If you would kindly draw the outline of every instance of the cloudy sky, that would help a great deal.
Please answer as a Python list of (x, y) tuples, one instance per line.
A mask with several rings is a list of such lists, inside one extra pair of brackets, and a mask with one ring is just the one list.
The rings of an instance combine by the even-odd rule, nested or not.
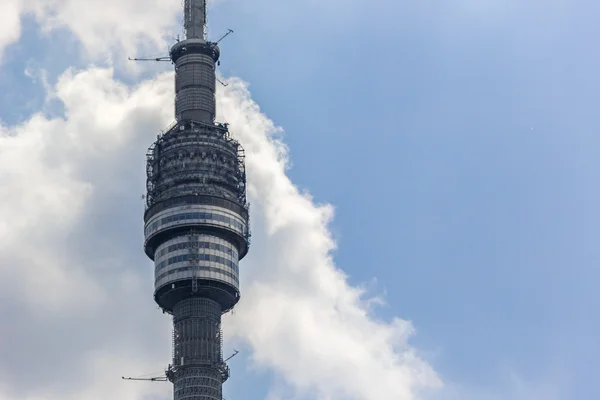
[[(237, 31), (222, 44), (222, 78), (230, 83), (218, 93), (219, 120), (227, 122), (246, 149), (253, 232), (252, 251), (241, 264), (243, 301), (225, 320), (226, 354), (238, 349), (224, 393), (228, 400), (588, 400), (600, 398), (597, 384), (600, 328), (598, 282), (600, 219), (600, 125), (597, 108), (600, 99), (600, 51), (594, 40), (599, 36), (600, 3), (581, 0), (407, 0), (291, 0), (221, 0), (211, 3), (209, 36), (218, 39), (229, 27)], [(168, 400), (170, 384), (123, 382), (119, 377), (158, 374), (169, 363), (171, 322), (152, 301), (153, 266), (141, 252), (145, 150), (173, 118), (173, 77), (170, 63), (132, 64), (127, 56), (163, 56), (180, 30), (180, 0), (0, 0), (0, 400)]]

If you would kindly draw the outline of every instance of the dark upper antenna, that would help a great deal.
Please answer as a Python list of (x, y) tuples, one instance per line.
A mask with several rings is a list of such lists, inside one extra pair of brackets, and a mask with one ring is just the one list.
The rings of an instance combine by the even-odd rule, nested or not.
[(131, 61), (171, 61), (171, 58), (168, 56), (162, 56), (164, 57), (150, 58), (134, 58), (128, 57), (128, 60)]
[(167, 381), (167, 377), (165, 376), (158, 376), (160, 377), (144, 378), (140, 378), (126, 377), (122, 377), (123, 380), (142, 381)]
[(206, 39), (205, 34), (205, 29), (207, 20), (206, 17), (206, 0), (184, 0), (184, 18), (183, 22), (185, 35), (185, 39)]
[[(169, 56), (161, 56), (163, 57), (149, 58), (134, 58), (128, 57), (129, 62), (130, 61), (155, 61), (159, 62), (166, 61), (171, 61), (171, 57)], [(208, 42), (214, 47), (216, 46), (227, 37), (234, 32), (232, 29), (228, 29), (227, 33), (220, 37), (217, 41), (213, 42)], [(219, 82), (225, 86), (227, 86), (228, 85), (219, 80)], [(179, 37), (178, 36), (177, 41), (179, 41)], [(220, 65), (220, 62), (217, 64)]]
[(123, 380), (140, 381), (146, 381), (159, 382), (172, 381), (173, 379), (174, 371), (172, 365), (169, 365), (167, 369), (164, 374), (164, 375), (147, 378), (139, 377), (122, 377)]
[(233, 354), (228, 357), (222, 361), (225, 362), (226, 362), (230, 360), (234, 357), (238, 355), (239, 351), (238, 351), (235, 349), (233, 349)]
[[(152, 377), (147, 378), (143, 377), (126, 377), (122, 376), (121, 378), (124, 380), (135, 381), (145, 381), (160, 382), (173, 381), (174, 371), (172, 365), (169, 365), (167, 369), (163, 375)], [(234, 349), (234, 353), (225, 359), (222, 363), (225, 363), (230, 360), (238, 354), (239, 354), (239, 351)]]
[(232, 29), (228, 29), (228, 32), (226, 33), (215, 42), (213, 42), (213, 45), (218, 45), (221, 41), (234, 32)]
[(239, 351), (234, 349), (234, 353), (223, 361), (223, 362), (227, 362), (228, 361), (234, 357), (239, 353)]

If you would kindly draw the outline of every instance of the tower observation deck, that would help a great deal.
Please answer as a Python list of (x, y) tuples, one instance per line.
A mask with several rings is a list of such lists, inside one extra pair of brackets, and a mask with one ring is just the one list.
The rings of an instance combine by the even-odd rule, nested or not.
[(144, 215), (145, 253), (155, 264), (154, 299), (164, 312), (173, 316), (173, 359), (166, 376), (174, 385), (174, 400), (222, 400), (222, 385), (229, 376), (229, 369), (223, 360), (221, 321), (222, 314), (232, 309), (240, 299), (238, 263), (248, 252), (250, 235), (243, 148), (230, 136), (227, 124), (215, 123), (215, 66), (219, 59), (220, 51), (217, 44), (206, 40), (206, 0), (184, 0), (184, 19), (185, 39), (178, 42), (170, 49), (170, 58), (175, 67), (175, 122), (150, 147), (147, 154), (147, 182), (146, 209)]

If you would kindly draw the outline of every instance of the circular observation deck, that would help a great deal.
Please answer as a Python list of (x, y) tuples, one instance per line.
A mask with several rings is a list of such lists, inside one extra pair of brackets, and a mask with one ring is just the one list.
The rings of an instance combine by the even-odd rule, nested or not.
[(223, 207), (203, 204), (190, 204), (168, 207), (156, 213), (147, 220), (145, 231), (146, 241), (145, 252), (155, 261), (155, 299), (162, 308), (170, 311), (177, 302), (188, 297), (208, 297), (218, 302), (225, 311), (233, 307), (239, 299), (239, 260), (247, 251), (248, 230), (246, 220), (242, 216)]

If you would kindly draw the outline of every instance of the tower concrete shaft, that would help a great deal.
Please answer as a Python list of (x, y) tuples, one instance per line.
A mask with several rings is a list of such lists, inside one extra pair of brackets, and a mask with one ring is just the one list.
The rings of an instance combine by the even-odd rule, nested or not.
[(184, 26), (187, 37), (170, 48), (170, 57), (175, 67), (175, 121), (150, 147), (147, 154), (147, 183), (144, 251), (155, 264), (155, 278), (154, 299), (163, 311), (173, 316), (173, 359), (166, 375), (174, 385), (174, 400), (222, 400), (222, 385), (229, 376), (229, 369), (223, 360), (222, 347), (221, 314), (234, 308), (240, 297), (239, 282), (239, 261), (247, 254), (250, 241), (248, 205), (246, 199), (246, 180), (243, 149), (230, 135), (227, 124), (215, 124), (215, 67), (221, 52), (216, 44), (205, 40), (206, 12), (206, 0), (184, 0)]
[(208, 123), (214, 122), (216, 109), (215, 94), (216, 77), (215, 70), (220, 54), (217, 44), (203, 41), (204, 39), (190, 38), (179, 42), (173, 46), (170, 53), (171, 59), (175, 65), (175, 115), (177, 120), (193, 120)]

